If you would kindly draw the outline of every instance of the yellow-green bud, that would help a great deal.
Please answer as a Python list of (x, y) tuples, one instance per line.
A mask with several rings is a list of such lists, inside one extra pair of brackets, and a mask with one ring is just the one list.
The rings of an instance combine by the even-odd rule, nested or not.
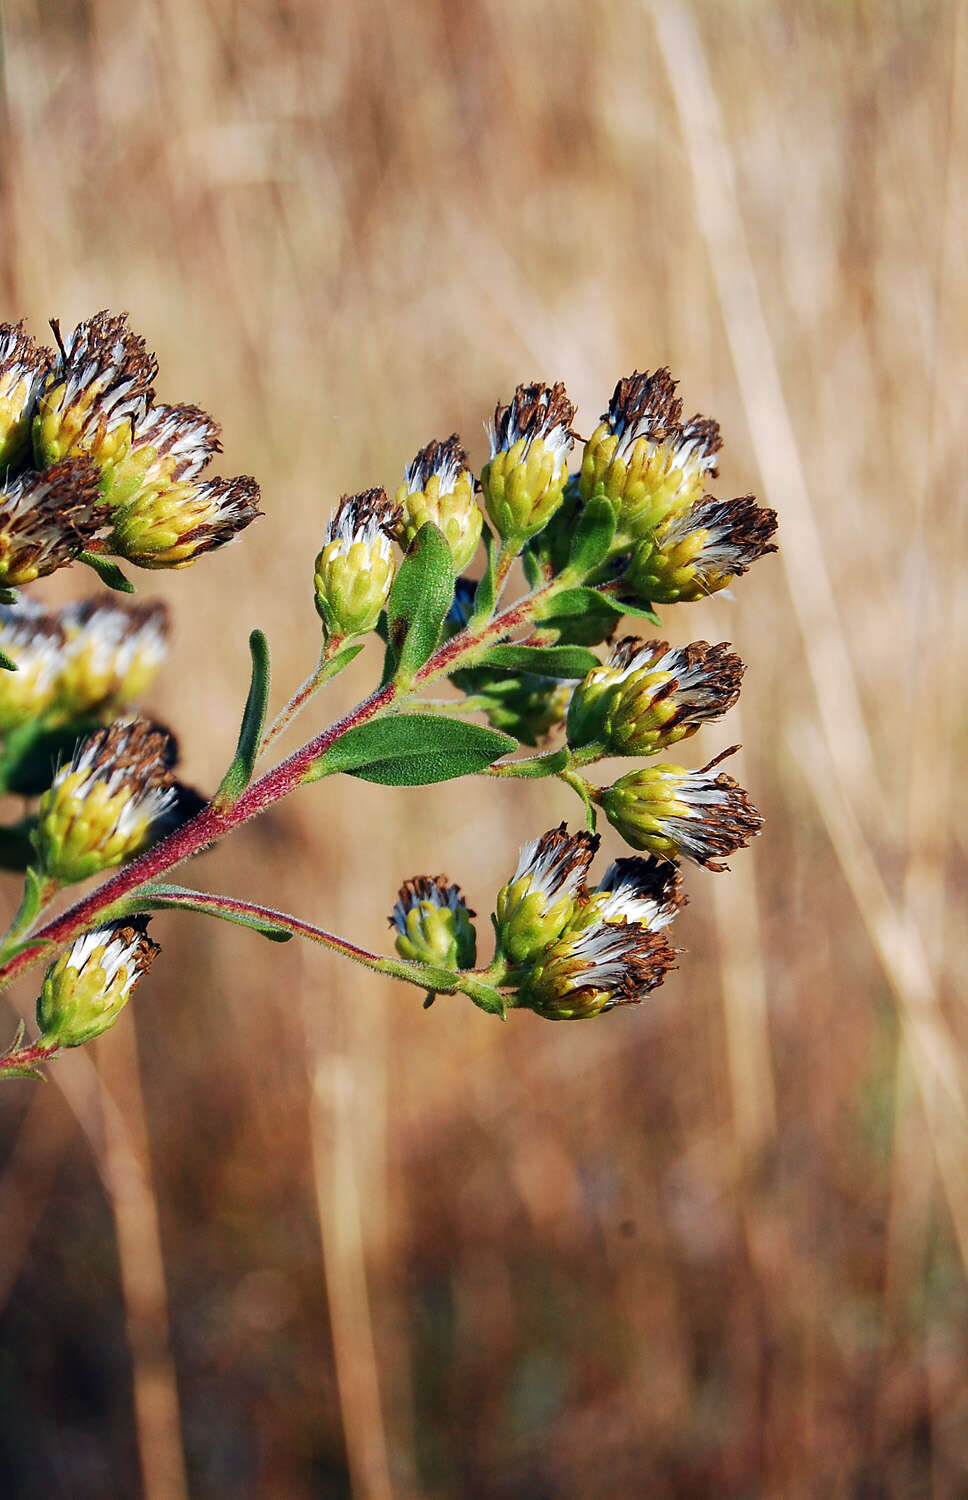
[(560, 381), (550, 388), (540, 384), (518, 387), (508, 407), (497, 406), (489, 429), (491, 458), (482, 471), (481, 480), (487, 511), (501, 539), (519, 545), (541, 530), (561, 503), (567, 477), (567, 461), (574, 439), (570, 428), (576, 412)]
[(497, 895), (495, 923), (499, 952), (513, 963), (525, 963), (540, 954), (556, 940), (576, 912), (579, 895), (599, 841), (597, 836), (582, 832), (569, 837), (563, 822), (558, 828), (547, 832), (523, 847), (515, 873)]
[(22, 323), (0, 325), (0, 472), (16, 467), (27, 459), (29, 454), (31, 426), (37, 400), (49, 370), (52, 356), (49, 350), (38, 345), (25, 331)]
[(100, 502), (98, 471), (86, 458), (78, 457), (58, 462), (41, 473), (25, 471), (0, 486), (0, 587), (21, 586), (71, 564), (79, 552), (90, 546), (103, 531), (107, 510)]
[(344, 496), (329, 523), (322, 548), (315, 562), (315, 604), (328, 636), (349, 636), (373, 630), (387, 601), (395, 570), (390, 535), (398, 526), (398, 512), (381, 489), (373, 489), (354, 496)]
[(628, 637), (616, 644), (606, 665), (588, 674), (573, 692), (568, 718), (568, 743), (576, 748), (596, 743), (602, 753), (648, 755), (693, 735), (702, 722), (721, 716), (737, 701), (744, 666), (739, 657), (728, 651), (726, 642), (714, 647), (703, 641), (679, 648), (670, 648), (668, 643)]
[(641, 542), (634, 552), (623, 580), (623, 590), (649, 602), (666, 603), (695, 601), (727, 587), (734, 577), (743, 574), (760, 556), (777, 550), (770, 540), (777, 528), (776, 512), (757, 506), (751, 495), (723, 503), (708, 495), (683, 512), (677, 512), (657, 529), (653, 539)]
[(44, 1042), (67, 1048), (81, 1045), (102, 1034), (116, 1022), (138, 980), (146, 973), (159, 949), (146, 935), (148, 917), (137, 917), (128, 922), (112, 923), (85, 933), (48, 969), (37, 1005), (37, 1019)]
[(63, 660), (64, 638), (60, 625), (38, 606), (22, 598), (14, 606), (0, 606), (0, 649), (16, 663), (18, 671), (0, 671), (0, 734), (8, 735), (22, 726), (35, 724), (45, 717), (55, 698), (55, 683)]
[(111, 552), (145, 569), (180, 569), (191, 565), (200, 555), (227, 544), (261, 514), (258, 508), (259, 486), (251, 476), (238, 476), (231, 479), (179, 480), (157, 488), (145, 487), (132, 501), (118, 507), (113, 516), (114, 528), (107, 544)]
[(473, 967), (476, 955), (476, 934), (471, 918), (475, 915), (467, 906), (459, 886), (448, 883), (445, 876), (427, 877), (421, 876), (404, 882), (388, 922), (398, 931), (394, 944), (401, 957), (456, 971)]
[(667, 368), (650, 375), (637, 372), (619, 381), (600, 424), (586, 445), (580, 479), (580, 495), (584, 502), (596, 493), (605, 493), (617, 508), (619, 533), (632, 538), (644, 538), (664, 519), (700, 499), (707, 474), (716, 475), (716, 456), (722, 444), (717, 422), (698, 416), (681, 425), (682, 403), (675, 394), (676, 384)]
[(521, 979), (516, 1004), (551, 1020), (585, 1019), (622, 1004), (639, 1003), (649, 991), (657, 987), (674, 964), (674, 951), (662, 935), (636, 923), (599, 922), (567, 929)]
[(74, 883), (138, 855), (151, 842), (178, 799), (170, 769), (173, 753), (171, 738), (141, 719), (117, 723), (79, 742), (70, 763), (60, 768), (39, 804), (37, 824), (33, 834), (40, 874), (61, 884)]
[(445, 537), (453, 557), (455, 572), (460, 573), (467, 566), (477, 549), (483, 526), (483, 516), (475, 498), (473, 477), (467, 467), (467, 456), (454, 433), (444, 443), (433, 441), (420, 451), (405, 471), (406, 481), (397, 492), (396, 499), (401, 511), (398, 539), (405, 550), (410, 545), (423, 525), (432, 522)]
[(64, 720), (116, 717), (140, 698), (150, 684), (167, 653), (168, 610), (161, 601), (139, 607), (94, 599), (65, 607), (58, 616), (66, 640), (55, 685), (57, 711)]
[(724, 772), (712, 777), (708, 773), (725, 757), (738, 747), (732, 747), (699, 771), (665, 764), (637, 769), (602, 792), (602, 807), (612, 824), (631, 847), (670, 859), (686, 857), (713, 870), (725, 870), (723, 859), (746, 845), (761, 830), (762, 820), (743, 789)]
[(34, 452), (41, 468), (69, 456), (82, 454), (90, 458), (100, 471), (102, 492), (110, 491), (115, 467), (124, 460), (130, 448), (134, 425), (150, 405), (157, 362), (142, 340), (128, 328), (125, 315), (113, 316), (103, 311), (78, 325), (64, 343), (57, 321), (51, 323), (60, 351), (40, 396), (33, 426)]
[(108, 501), (114, 507), (128, 504), (145, 493), (165, 490), (174, 482), (196, 480), (214, 455), (221, 451), (219, 426), (208, 414), (195, 406), (154, 404), (135, 420), (131, 445), (126, 455), (115, 466)]

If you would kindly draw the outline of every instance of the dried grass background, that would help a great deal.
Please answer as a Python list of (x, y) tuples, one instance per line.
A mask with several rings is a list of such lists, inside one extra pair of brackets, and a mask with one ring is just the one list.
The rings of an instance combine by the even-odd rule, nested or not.
[[(268, 630), (280, 696), (311, 667), (319, 636), (310, 597), (312, 559), (337, 496), (398, 478), (419, 445), (456, 428), (481, 462), (481, 418), (521, 380), (564, 378), (589, 432), (619, 375), (669, 362), (688, 406), (719, 416), (727, 438), (720, 493), (755, 492), (780, 511), (782, 549), (723, 600), (667, 612), (674, 638), (730, 639), (749, 664), (740, 720), (701, 733), (694, 762), (743, 737), (741, 777), (768, 818), (766, 836), (723, 877), (691, 873), (681, 967), (648, 1006), (572, 1027), (516, 1016), (504, 1027), (455, 999), (422, 1013), (418, 996), (301, 949), (175, 915), (155, 921), (165, 952), (131, 1010), (97, 1048), (57, 1062), (47, 1088), (8, 1084), (0, 1101), (0, 1490), (14, 1497), (572, 1500), (692, 1497), (960, 1497), (968, 1493), (968, 1149), (964, 1056), (966, 647), (963, 412), (968, 372), (966, 7), (933, 0), (538, 5), (529, 0), (244, 3), (240, 0), (5, 0), (3, 12), (1, 317), (72, 322), (103, 306), (126, 310), (161, 358), (160, 398), (202, 403), (224, 422), (225, 470), (259, 477), (267, 516), (239, 544), (182, 575), (146, 580), (175, 609), (174, 649), (151, 706), (180, 733), (189, 778), (211, 790), (234, 747), (253, 624)], [(398, 793), (349, 781), (309, 788), (197, 863), (193, 882), (290, 907), (376, 948), (402, 878), (446, 869), (485, 915), (521, 841), (579, 810), (563, 787), (467, 783)], [(330, 689), (333, 711), (368, 688), (372, 662)]]

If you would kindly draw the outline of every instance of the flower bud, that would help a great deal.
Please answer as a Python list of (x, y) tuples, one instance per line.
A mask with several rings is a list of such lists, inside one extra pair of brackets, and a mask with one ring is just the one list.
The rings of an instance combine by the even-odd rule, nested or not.
[(467, 566), (477, 549), (483, 526), (483, 517), (475, 498), (473, 477), (467, 467), (467, 455), (455, 433), (443, 443), (433, 441), (418, 453), (406, 470), (406, 483), (397, 491), (396, 500), (402, 511), (397, 538), (405, 551), (423, 525), (431, 521), (443, 534), (451, 550), (455, 571), (459, 573)]
[(560, 504), (567, 476), (567, 461), (573, 442), (571, 426), (576, 411), (560, 381), (550, 388), (540, 384), (518, 387), (508, 407), (497, 406), (488, 430), (492, 455), (480, 475), (487, 511), (502, 540), (520, 544), (541, 530)]
[(323, 547), (315, 562), (315, 603), (327, 635), (340, 637), (361, 634), (373, 629), (387, 601), (394, 575), (394, 565), (390, 535), (399, 525), (399, 512), (389, 501), (383, 489), (372, 489), (359, 495), (343, 497), (327, 528)]
[(563, 822), (557, 829), (548, 831), (522, 848), (516, 871), (497, 896), (495, 923), (499, 952), (513, 963), (525, 963), (544, 951), (556, 940), (576, 912), (576, 900), (599, 842), (598, 836), (582, 832), (570, 837)]
[(681, 890), (681, 877), (678, 866), (668, 861), (651, 856), (645, 860), (639, 857), (621, 858), (611, 864), (596, 889), (591, 894), (582, 915), (582, 925), (593, 925), (600, 922), (635, 924), (657, 931), (671, 923), (687, 901)]
[(85, 458), (70, 458), (55, 464), (41, 473), (26, 471), (0, 485), (0, 587), (19, 586), (48, 575), (69, 564), (103, 532), (107, 511), (100, 501), (98, 470)]
[(638, 1004), (647, 993), (659, 985), (674, 964), (674, 951), (663, 935), (635, 923), (600, 922), (590, 926), (569, 927), (524, 976), (518, 990), (517, 1005), (531, 1009), (548, 1020), (586, 1019), (621, 1004)]
[(162, 601), (140, 606), (92, 599), (65, 607), (58, 616), (66, 640), (55, 685), (56, 706), (65, 720), (98, 718), (114, 719), (145, 693), (167, 653), (168, 611)]
[(102, 1034), (116, 1022), (135, 984), (149, 969), (159, 947), (146, 936), (148, 917), (137, 917), (127, 922), (110, 923), (84, 934), (48, 969), (37, 1005), (37, 1019), (44, 1042), (67, 1048), (83, 1044)]
[(15, 468), (29, 458), (31, 425), (38, 397), (48, 373), (52, 358), (51, 351), (37, 344), (25, 331), (22, 323), (0, 325), (0, 472)]
[(723, 503), (708, 495), (683, 512), (678, 512), (658, 528), (653, 538), (638, 544), (623, 580), (623, 589), (640, 599), (655, 603), (694, 601), (727, 587), (734, 577), (743, 574), (760, 556), (777, 550), (770, 540), (777, 528), (776, 512), (756, 505), (751, 495)]
[(727, 642), (713, 647), (703, 641), (671, 650), (667, 643), (627, 637), (615, 646), (606, 665), (591, 672), (574, 690), (568, 716), (568, 743), (575, 748), (597, 743), (603, 752), (621, 755), (652, 754), (694, 734), (702, 722), (722, 716), (737, 701), (744, 665), (739, 657), (728, 651)]
[(116, 466), (126, 457), (132, 442), (133, 426), (150, 404), (157, 363), (143, 341), (127, 327), (126, 315), (114, 316), (104, 311), (79, 324), (64, 342), (57, 321), (51, 323), (60, 350), (40, 396), (33, 428), (34, 448), (38, 466), (44, 467), (72, 455), (88, 456), (100, 471), (102, 493), (110, 491)]
[(601, 491), (616, 505), (619, 532), (634, 538), (646, 537), (665, 517), (687, 507), (701, 496), (706, 474), (716, 475), (716, 455), (722, 444), (717, 422), (698, 416), (681, 425), (682, 401), (675, 395), (676, 383), (665, 367), (651, 375), (637, 372), (618, 382), (606, 413), (585, 447), (579, 490), (583, 502)]
[(723, 871), (723, 859), (746, 845), (761, 830), (762, 819), (741, 787), (724, 772), (713, 777), (708, 774), (723, 758), (738, 747), (733, 746), (697, 772), (671, 765), (650, 766), (629, 773), (602, 793), (602, 807), (613, 825), (630, 846), (669, 859), (684, 856), (712, 870)]
[(18, 728), (35, 724), (43, 718), (55, 700), (55, 682), (63, 660), (64, 638), (60, 625), (39, 606), (24, 598), (12, 606), (0, 606), (0, 649), (17, 664), (17, 672), (0, 671), (0, 734), (8, 736)]
[(157, 493), (175, 483), (196, 479), (221, 447), (219, 426), (207, 413), (192, 405), (170, 406), (158, 403), (149, 407), (134, 422), (131, 446), (125, 457), (115, 468), (112, 486), (108, 498), (112, 506), (126, 505), (148, 492)]
[(397, 929), (396, 948), (401, 957), (456, 971), (473, 967), (476, 955), (476, 933), (471, 919), (475, 914), (468, 907), (458, 885), (448, 883), (445, 876), (420, 876), (404, 882), (389, 920), (390, 925)]
[(72, 884), (136, 856), (152, 842), (177, 804), (177, 791), (170, 768), (175, 756), (173, 739), (141, 719), (118, 722), (80, 741), (69, 764), (61, 767), (40, 802), (33, 838), (42, 875), (61, 884)]
[(179, 569), (190, 565), (201, 555), (229, 543), (261, 514), (258, 508), (259, 486), (251, 476), (238, 476), (229, 480), (218, 478), (202, 481), (189, 478), (156, 488), (147, 487), (139, 490), (134, 499), (118, 507), (114, 514), (114, 528), (107, 544), (109, 551), (145, 569)]

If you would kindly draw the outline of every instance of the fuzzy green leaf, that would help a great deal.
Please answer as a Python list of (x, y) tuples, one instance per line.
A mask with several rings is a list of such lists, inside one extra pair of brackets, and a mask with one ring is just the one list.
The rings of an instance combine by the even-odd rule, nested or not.
[(595, 589), (579, 587), (556, 594), (541, 603), (536, 611), (535, 619), (541, 626), (556, 630), (562, 642), (588, 645), (599, 644), (613, 634), (617, 624), (615, 605)]
[(474, 627), (489, 621), (494, 611), (496, 599), (496, 577), (495, 572), (496, 552), (494, 536), (486, 526), (481, 534), (486, 553), (486, 565), (475, 593), (472, 612), (469, 624)]
[(349, 731), (316, 761), (305, 779), (310, 782), (341, 771), (383, 785), (425, 785), (476, 773), (517, 748), (517, 741), (508, 736), (445, 716), (414, 713), (378, 719)]
[[(172, 909), (193, 911), (250, 929), (272, 942), (285, 943), (292, 939), (294, 933), (266, 921), (245, 910), (239, 910), (228, 896), (222, 904), (217, 904), (220, 898), (176, 885), (156, 884), (144, 888), (123, 907), (126, 915), (144, 911)], [(112, 908), (113, 915), (118, 916), (118, 908)], [(192, 898), (201, 898), (197, 902)]]
[(430, 521), (420, 528), (397, 573), (387, 603), (388, 641), (397, 661), (394, 675), (399, 682), (409, 684), (437, 645), (444, 619), (454, 597), (455, 574), (451, 550), (440, 530)]
[(317, 688), (331, 680), (345, 669), (363, 649), (365, 643), (361, 643), (349, 645), (345, 647), (326, 663), (320, 671), (317, 682)]
[(99, 554), (87, 551), (83, 551), (78, 554), (78, 560), (94, 570), (106, 586), (116, 591), (131, 595), (136, 592), (135, 587), (124, 575), (118, 565), (109, 559)]
[(0, 649), (0, 670), (15, 672), (19, 670), (17, 663), (9, 656)]
[(213, 801), (217, 807), (225, 808), (234, 804), (250, 782), (263, 734), (270, 686), (270, 658), (266, 635), (255, 629), (249, 636), (249, 645), (252, 661), (252, 672), (249, 690), (243, 714), (236, 754), (225, 775)]
[(602, 665), (599, 659), (590, 651), (580, 646), (534, 647), (504, 644), (492, 647), (481, 658), (482, 665), (527, 672), (534, 675), (563, 679), (579, 679)]
[(581, 510), (571, 543), (568, 568), (585, 576), (603, 563), (609, 555), (616, 529), (616, 515), (614, 507), (605, 495), (594, 495)]

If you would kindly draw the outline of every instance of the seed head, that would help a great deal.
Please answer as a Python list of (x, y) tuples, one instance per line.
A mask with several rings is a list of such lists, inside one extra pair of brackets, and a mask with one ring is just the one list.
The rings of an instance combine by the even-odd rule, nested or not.
[(156, 494), (173, 484), (196, 479), (221, 448), (219, 425), (207, 413), (192, 405), (170, 406), (158, 403), (148, 408), (134, 423), (131, 447), (123, 461), (116, 468), (109, 498), (113, 506), (127, 505), (149, 493)]
[(110, 923), (84, 934), (48, 969), (37, 1005), (37, 1019), (44, 1041), (65, 1048), (78, 1046), (102, 1034), (116, 1022), (138, 980), (147, 972), (160, 948), (145, 935), (149, 919), (146, 915), (126, 922)]
[(762, 819), (745, 792), (728, 774), (709, 775), (711, 770), (738, 747), (733, 746), (698, 772), (671, 765), (659, 765), (631, 771), (603, 793), (602, 806), (609, 820), (631, 847), (670, 859), (685, 857), (718, 872), (725, 869), (724, 859), (744, 846), (761, 831)]
[(513, 963), (527, 963), (554, 942), (575, 913), (577, 900), (599, 841), (598, 836), (583, 832), (570, 836), (563, 822), (558, 828), (547, 832), (522, 848), (516, 871), (497, 896), (495, 924), (499, 951)]
[(471, 919), (475, 914), (468, 907), (459, 886), (449, 883), (444, 875), (434, 877), (420, 876), (407, 880), (401, 888), (388, 923), (397, 930), (395, 946), (401, 957), (456, 971), (473, 967), (476, 955), (476, 933)]
[(114, 526), (107, 545), (110, 551), (145, 569), (179, 569), (189, 566), (201, 555), (229, 543), (261, 514), (258, 507), (260, 495), (258, 483), (248, 475), (227, 479), (218, 478), (202, 481), (191, 478), (176, 480), (159, 488), (145, 487), (131, 501), (118, 507), (113, 516)]
[(512, 400), (505, 408), (498, 405), (488, 428), (491, 456), (480, 477), (487, 510), (502, 540), (520, 544), (541, 530), (561, 503), (573, 437), (571, 426), (576, 412), (560, 381), (550, 387), (537, 383), (518, 387)]
[(442, 532), (451, 550), (455, 571), (459, 573), (467, 566), (477, 549), (483, 526), (483, 517), (474, 495), (474, 479), (467, 466), (467, 457), (457, 435), (453, 434), (444, 442), (433, 441), (420, 451), (405, 471), (405, 483), (397, 492), (396, 499), (402, 513), (397, 538), (404, 550), (409, 546), (422, 526), (430, 521)]
[(383, 489), (372, 489), (359, 495), (343, 497), (327, 528), (322, 549), (315, 562), (315, 604), (328, 636), (360, 635), (374, 628), (387, 600), (394, 575), (394, 565), (390, 536), (400, 528), (400, 513), (398, 507), (390, 503)]
[(171, 769), (176, 753), (172, 737), (141, 718), (116, 723), (79, 741), (70, 763), (60, 768), (40, 802), (33, 838), (42, 874), (62, 884), (72, 884), (138, 855), (164, 829), (166, 818), (176, 809), (177, 793)]
[(744, 666), (740, 658), (729, 651), (727, 642), (712, 646), (702, 640), (683, 647), (670, 648), (668, 643), (627, 637), (614, 646), (607, 664), (589, 673), (575, 689), (568, 714), (568, 739), (572, 746), (601, 745), (605, 752), (622, 755), (652, 754), (694, 734), (702, 722), (722, 716), (738, 699)]
[(660, 984), (674, 964), (675, 952), (663, 935), (639, 924), (604, 921), (586, 926), (568, 927), (526, 975), (519, 987), (517, 1004), (552, 1020), (585, 1019), (622, 1004), (639, 1003), (645, 995)]
[(9, 478), (0, 489), (0, 584), (6, 587), (24, 585), (68, 565), (103, 532), (108, 510), (100, 501), (98, 469), (86, 458), (76, 457), (57, 462), (39, 474), (30, 470)]
[(656, 530), (654, 537), (638, 544), (622, 584), (638, 598), (661, 603), (696, 600), (727, 587), (734, 577), (743, 574), (759, 557), (777, 550), (771, 539), (778, 527), (775, 510), (759, 507), (751, 495), (724, 502), (707, 495), (683, 511), (674, 514)]
[(0, 472), (15, 468), (29, 459), (31, 426), (38, 398), (49, 370), (53, 356), (50, 350), (37, 344), (25, 331), (24, 324), (0, 324)]

